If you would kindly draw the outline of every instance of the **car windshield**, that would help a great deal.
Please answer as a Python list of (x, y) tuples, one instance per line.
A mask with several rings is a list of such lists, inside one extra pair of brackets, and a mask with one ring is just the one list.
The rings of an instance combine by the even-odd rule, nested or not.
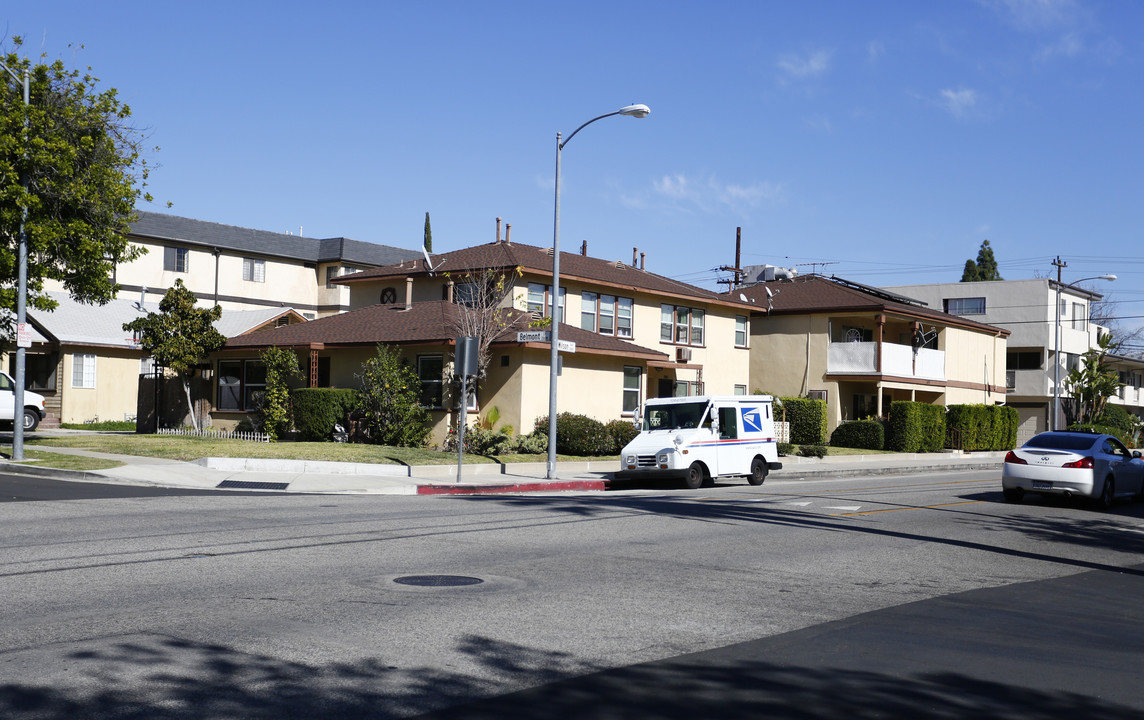
[(1093, 435), (1080, 435), (1057, 433), (1042, 433), (1032, 438), (1026, 443), (1025, 447), (1074, 451), (1085, 450), (1092, 448), (1099, 436)]
[(668, 430), (694, 428), (698, 427), (708, 404), (707, 401), (699, 402), (678, 403), (648, 406), (645, 410), (643, 422), (643, 430)]

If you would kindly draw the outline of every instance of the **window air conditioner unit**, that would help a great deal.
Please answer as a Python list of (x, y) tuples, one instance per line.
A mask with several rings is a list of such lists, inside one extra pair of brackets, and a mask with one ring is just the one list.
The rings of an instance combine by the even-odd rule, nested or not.
[(692, 352), (690, 348), (677, 348), (677, 361), (682, 363), (690, 362)]

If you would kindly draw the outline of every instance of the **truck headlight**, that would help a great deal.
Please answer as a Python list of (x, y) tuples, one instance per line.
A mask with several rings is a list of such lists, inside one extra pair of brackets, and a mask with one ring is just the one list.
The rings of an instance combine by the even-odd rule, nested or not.
[(657, 461), (661, 468), (666, 468), (669, 463), (670, 453), (666, 452), (662, 452), (657, 456)]
[(624, 464), (630, 467), (634, 467), (636, 463), (636, 459), (635, 455), (628, 455), (624, 457)]

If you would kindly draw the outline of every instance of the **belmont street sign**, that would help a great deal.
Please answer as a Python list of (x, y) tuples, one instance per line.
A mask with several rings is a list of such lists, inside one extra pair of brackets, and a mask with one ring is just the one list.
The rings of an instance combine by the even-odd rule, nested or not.
[[(536, 342), (551, 343), (551, 331), (522, 331), (518, 332), (517, 341), (522, 343), (531, 342)], [(576, 353), (576, 346), (574, 342), (563, 340), (558, 340), (558, 350), (562, 352)]]

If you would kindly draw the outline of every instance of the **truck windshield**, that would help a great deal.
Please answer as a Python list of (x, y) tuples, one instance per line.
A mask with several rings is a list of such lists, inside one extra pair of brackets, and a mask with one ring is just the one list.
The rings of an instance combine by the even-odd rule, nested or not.
[(709, 403), (702, 402), (654, 405), (645, 408), (642, 430), (667, 430), (697, 428)]

